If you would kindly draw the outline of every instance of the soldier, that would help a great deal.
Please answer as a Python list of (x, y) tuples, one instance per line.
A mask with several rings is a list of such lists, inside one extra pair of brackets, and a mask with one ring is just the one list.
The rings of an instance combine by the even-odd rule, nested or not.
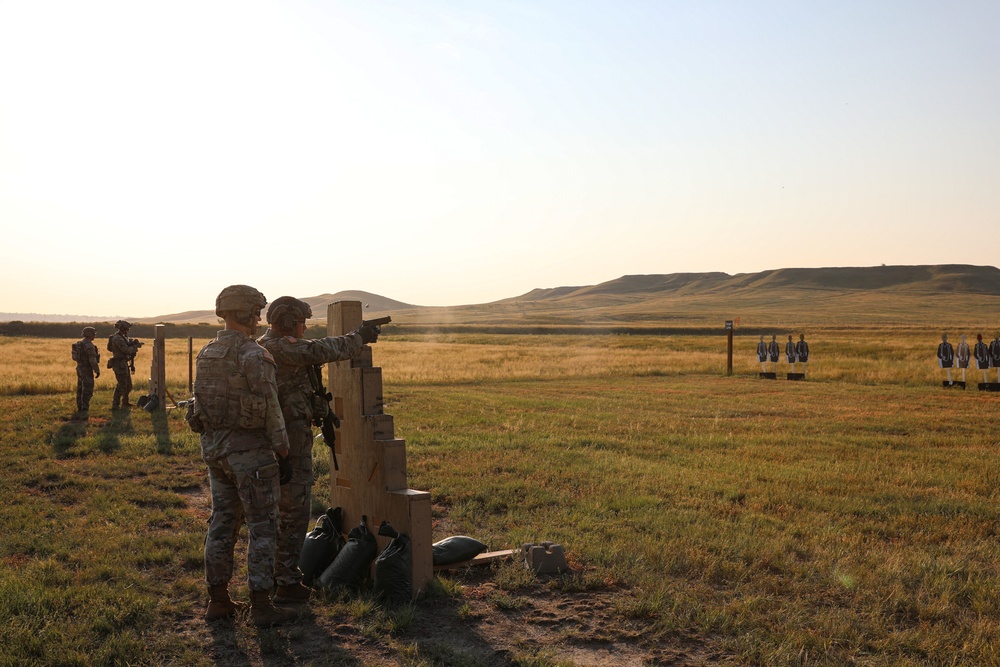
[(807, 342), (805, 341), (804, 334), (800, 334), (799, 342), (795, 346), (795, 351), (798, 361), (802, 363), (802, 372), (805, 373), (809, 355), (809, 347)]
[(76, 397), (77, 411), (82, 415), (89, 412), (89, 404), (94, 392), (95, 381), (100, 375), (100, 354), (98, 348), (93, 342), (96, 336), (96, 328), (88, 326), (82, 329), (82, 339), (73, 345), (73, 358), (77, 363), (76, 370), (78, 379)]
[(258, 341), (274, 357), (277, 367), (278, 396), (288, 434), (293, 473), (291, 481), (281, 489), (279, 532), (275, 569), (276, 591), (273, 601), (280, 604), (306, 603), (310, 596), (310, 589), (302, 584), (302, 575), (298, 563), (309, 523), (311, 488), (314, 482), (312, 453), (313, 445), (312, 421), (321, 421), (331, 409), (322, 389), (321, 364), (350, 359), (359, 355), (366, 344), (376, 342), (379, 332), (377, 326), (365, 325), (347, 335), (303, 340), (307, 320), (312, 316), (311, 306), (292, 296), (282, 296), (269, 305), (266, 317), (270, 327)]
[(983, 384), (988, 382), (987, 374), (990, 367), (990, 358), (989, 347), (983, 340), (982, 334), (977, 334), (977, 342), (973, 349), (973, 355), (976, 360), (977, 368), (983, 372)]
[(134, 358), (138, 349), (144, 343), (128, 337), (128, 333), (132, 325), (128, 321), (120, 320), (115, 323), (116, 333), (109, 337), (107, 349), (112, 355), (108, 362), (108, 367), (114, 371), (117, 383), (114, 392), (112, 410), (132, 407), (129, 398), (129, 394), (132, 389), (132, 382), (131, 375), (134, 371)]
[(225, 321), (225, 328), (198, 353), (193, 403), (189, 404), (187, 420), (193, 431), (200, 433), (202, 457), (207, 464), (212, 498), (212, 510), (205, 542), (206, 581), (210, 598), (205, 620), (233, 617), (239, 607), (229, 596), (228, 585), (234, 571), (234, 547), (243, 519), (248, 527), (247, 569), (251, 603), (251, 617), (256, 625), (263, 627), (284, 623), (296, 617), (293, 611), (274, 606), (269, 596), (274, 584), (274, 568), (280, 485), (291, 479), (288, 439), (278, 400), (273, 356), (253, 340), (266, 299), (257, 289), (244, 285), (232, 285), (222, 290), (216, 300), (216, 314)]
[(767, 345), (764, 340), (764, 336), (761, 334), (757, 348), (757, 358), (761, 365), (761, 372), (767, 372), (767, 357), (768, 359)]

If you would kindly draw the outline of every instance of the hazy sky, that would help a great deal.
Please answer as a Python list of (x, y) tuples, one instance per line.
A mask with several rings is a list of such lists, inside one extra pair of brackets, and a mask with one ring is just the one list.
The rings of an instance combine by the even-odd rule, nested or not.
[(254, 284), (270, 298), (358, 289), (421, 305), (482, 303), (545, 287), (594, 284), (626, 274), (719, 271), (734, 273), (789, 267), (964, 263), (996, 266), (1000, 225), (1000, 2), (885, 1), (525, 0), (101, 1), (0, 0), (0, 311), (145, 316), (212, 307), (218, 290), (231, 283)]

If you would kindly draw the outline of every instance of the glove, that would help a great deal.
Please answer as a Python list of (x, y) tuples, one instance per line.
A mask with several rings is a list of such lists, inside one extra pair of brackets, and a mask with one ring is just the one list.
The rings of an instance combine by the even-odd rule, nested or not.
[(288, 456), (282, 457), (278, 456), (277, 460), (279, 467), (279, 481), (280, 485), (285, 485), (291, 481), (293, 474), (292, 459)]
[(100, 371), (96, 371), (95, 378), (99, 378), (100, 376)]
[(373, 343), (377, 341), (380, 330), (378, 326), (370, 324), (364, 324), (356, 330), (356, 333), (360, 334), (364, 343), (367, 344)]

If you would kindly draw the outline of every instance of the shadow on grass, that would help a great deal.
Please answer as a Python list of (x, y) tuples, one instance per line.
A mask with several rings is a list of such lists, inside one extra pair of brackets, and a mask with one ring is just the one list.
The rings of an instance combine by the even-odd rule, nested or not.
[(111, 418), (95, 437), (96, 445), (99, 450), (106, 454), (111, 454), (121, 449), (121, 437), (133, 431), (130, 411), (125, 409), (121, 410), (113, 410), (111, 413)]
[(264, 665), (316, 664), (355, 667), (363, 664), (352, 653), (344, 638), (336, 636), (317, 624), (313, 612), (303, 610), (301, 616), (291, 624), (273, 628), (254, 628), (248, 609), (239, 612), (235, 619), (217, 621), (209, 624), (212, 639), (211, 654), (213, 662), (217, 667), (241, 666), (257, 662)]
[(50, 436), (49, 440), (56, 458), (66, 458), (72, 455), (70, 451), (77, 441), (86, 436), (88, 425), (87, 416), (87, 412), (76, 412), (74, 415), (54, 432)]
[(172, 444), (170, 436), (168, 420), (166, 410), (159, 408), (150, 413), (154, 435), (156, 440), (157, 449), (157, 453), (167, 455), (172, 454)]

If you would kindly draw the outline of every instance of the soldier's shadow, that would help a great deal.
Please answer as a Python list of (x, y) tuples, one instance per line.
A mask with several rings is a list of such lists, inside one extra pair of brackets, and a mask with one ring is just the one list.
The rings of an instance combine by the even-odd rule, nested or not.
[(88, 425), (87, 419), (81, 417), (81, 413), (76, 413), (71, 419), (66, 422), (50, 435), (50, 443), (56, 458), (65, 458), (71, 455), (70, 451), (77, 441), (86, 436)]
[(104, 427), (100, 429), (95, 438), (97, 448), (105, 454), (113, 453), (121, 448), (121, 436), (131, 434), (133, 430), (130, 411), (126, 410), (111, 411), (111, 418)]

